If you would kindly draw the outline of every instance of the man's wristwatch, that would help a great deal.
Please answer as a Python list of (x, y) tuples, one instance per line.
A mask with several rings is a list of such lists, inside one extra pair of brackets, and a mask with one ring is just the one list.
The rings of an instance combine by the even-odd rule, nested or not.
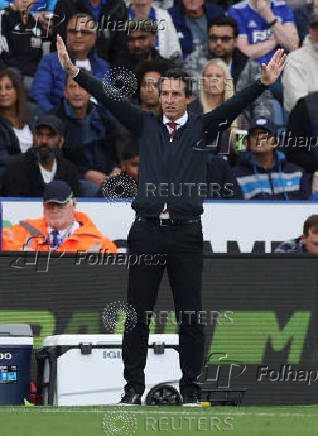
[(276, 17), (274, 20), (267, 24), (271, 27), (273, 27), (278, 21), (278, 20)]

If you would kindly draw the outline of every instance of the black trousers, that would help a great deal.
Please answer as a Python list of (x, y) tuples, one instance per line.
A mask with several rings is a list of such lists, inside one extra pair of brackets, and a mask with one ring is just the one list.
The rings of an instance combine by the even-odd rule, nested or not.
[[(125, 387), (126, 392), (132, 386), (137, 393), (143, 394), (145, 387), (144, 371), (148, 349), (149, 329), (149, 312), (153, 311), (162, 277), (166, 266), (173, 295), (175, 309), (179, 327), (179, 355), (182, 378), (179, 383), (181, 394), (187, 391), (198, 390), (197, 379), (202, 369), (204, 354), (204, 334), (203, 327), (198, 320), (197, 311), (202, 311), (201, 294), (203, 239), (201, 222), (181, 225), (160, 227), (157, 223), (146, 221), (134, 221), (128, 236), (128, 246), (129, 254), (139, 256), (140, 261), (129, 268), (129, 278), (127, 296), (127, 303), (133, 306), (137, 313), (137, 323), (134, 328), (129, 330), (126, 325), (123, 341), (124, 376), (127, 383)], [(160, 258), (166, 260), (165, 264), (151, 264), (150, 258), (156, 254), (167, 255)]]

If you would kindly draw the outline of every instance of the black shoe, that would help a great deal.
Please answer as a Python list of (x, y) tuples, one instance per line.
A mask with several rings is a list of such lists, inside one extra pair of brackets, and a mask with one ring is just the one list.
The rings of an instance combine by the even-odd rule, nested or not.
[(130, 388), (128, 392), (125, 392), (125, 393), (122, 397), (120, 402), (115, 405), (122, 406), (137, 406), (141, 405), (141, 400), (142, 394), (137, 394), (133, 388)]
[(195, 391), (187, 391), (189, 392), (184, 392), (182, 395), (183, 400), (183, 404), (181, 404), (185, 407), (202, 407), (202, 405), (200, 401), (199, 400), (199, 396), (197, 392)]

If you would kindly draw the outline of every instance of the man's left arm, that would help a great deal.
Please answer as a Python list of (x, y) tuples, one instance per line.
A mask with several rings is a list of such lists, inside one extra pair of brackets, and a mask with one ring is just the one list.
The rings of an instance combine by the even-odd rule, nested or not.
[(217, 128), (221, 130), (228, 128), (241, 112), (266, 90), (267, 88), (277, 80), (284, 68), (285, 64), (286, 56), (283, 49), (278, 49), (267, 65), (263, 62), (262, 67), (262, 73), (260, 79), (256, 80), (253, 84), (239, 92), (231, 98), (227, 100), (214, 110), (207, 113), (203, 117), (204, 126), (210, 130)]

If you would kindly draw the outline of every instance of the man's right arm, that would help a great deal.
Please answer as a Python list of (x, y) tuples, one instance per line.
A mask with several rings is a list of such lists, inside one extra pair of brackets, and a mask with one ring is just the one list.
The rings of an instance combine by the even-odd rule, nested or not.
[(110, 85), (104, 85), (102, 81), (82, 71), (78, 71), (78, 74), (72, 79), (75, 81), (90, 94), (96, 98), (96, 100), (104, 104), (121, 123), (137, 136), (139, 135), (143, 122), (143, 111), (136, 106), (132, 105), (127, 99), (122, 98), (118, 91)]
[(144, 117), (141, 109), (129, 103), (127, 99), (122, 97), (120, 93), (116, 88), (93, 77), (78, 69), (72, 62), (69, 57), (62, 38), (58, 35), (57, 38), (57, 43), (58, 57), (62, 67), (76, 82), (99, 101), (107, 107), (120, 122), (136, 135), (139, 135), (142, 127)]

